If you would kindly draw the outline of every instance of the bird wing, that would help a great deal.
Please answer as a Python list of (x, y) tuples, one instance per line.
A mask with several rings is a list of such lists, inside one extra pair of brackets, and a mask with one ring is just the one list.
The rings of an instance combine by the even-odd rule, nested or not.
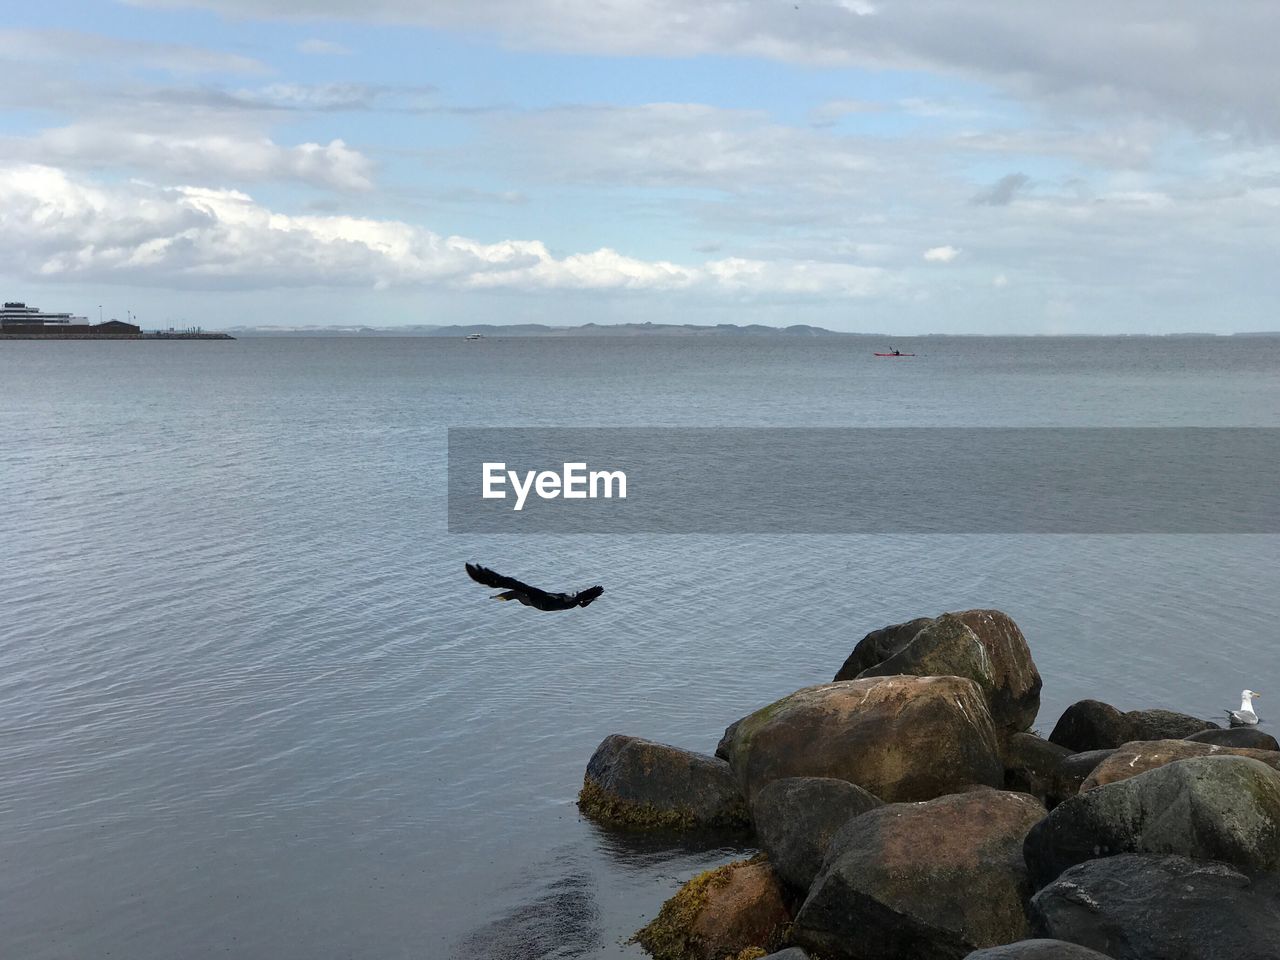
[(548, 595), (543, 591), (524, 583), (514, 578), (505, 576), (477, 564), (465, 563), (466, 571), (474, 581), (491, 588), (517, 590), (534, 597)]
[(576, 598), (580, 604), (585, 605), (593, 601), (601, 595), (605, 590), (602, 586), (597, 585), (577, 593)]

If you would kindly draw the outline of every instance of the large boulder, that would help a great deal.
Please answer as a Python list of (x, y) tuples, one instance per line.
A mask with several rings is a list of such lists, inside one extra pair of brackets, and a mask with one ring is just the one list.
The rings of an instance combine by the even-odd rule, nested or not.
[(1005, 945), (978, 950), (968, 955), (964, 960), (1108, 960), (1106, 955), (1080, 945), (1061, 940), (1045, 939), (1029, 939)]
[(1232, 727), (1230, 728), (1216, 728), (1203, 730), (1184, 738), (1190, 741), (1229, 747), (1274, 751), (1280, 751), (1280, 744), (1275, 737), (1254, 727)]
[(1003, 778), (995, 732), (980, 690), (971, 680), (955, 677), (899, 676), (840, 682), (804, 688), (740, 720), (726, 732), (725, 755), (750, 800), (769, 782), (788, 777), (828, 777), (852, 782), (886, 801), (926, 800), (975, 785), (1000, 786)]
[(1032, 923), (1038, 935), (1063, 939), (1097, 950), (1117, 960), (1280, 960), (1280, 877), (1266, 875), (1253, 879), (1228, 865), (1173, 856), (1143, 856), (1130, 854), (1086, 862), (1074, 867), (1036, 895), (1031, 904)]
[(834, 835), (851, 818), (882, 805), (881, 800), (849, 781), (828, 778), (798, 777), (772, 781), (757, 793), (751, 806), (758, 842), (783, 881), (798, 891), (806, 892), (821, 867), (827, 846)]
[(1083, 700), (1071, 705), (1060, 718), (1048, 739), (1075, 752), (1119, 747), (1123, 743), (1140, 740), (1175, 739), (1183, 738), (1204, 730), (1218, 729), (1217, 725), (1207, 720), (1166, 710), (1154, 709), (1123, 712), (1108, 704), (1094, 700)]
[(982, 789), (921, 803), (885, 805), (850, 820), (831, 841), (826, 859), (791, 929), (794, 941), (828, 960), (897, 960), (902, 957), (958, 960), (974, 949), (1021, 939), (1030, 933), (1024, 907), (1030, 888), (1021, 854), (1024, 836), (1046, 813), (1040, 804), (1027, 795)]
[(1064, 772), (1064, 764), (1072, 755), (1070, 750), (1030, 733), (1018, 732), (1007, 737), (1002, 745), (1002, 755), (1005, 771), (1005, 789), (1028, 793), (1051, 807), (1077, 792), (1080, 784)]
[(835, 676), (833, 682), (856, 679), (861, 672), (873, 667), (896, 654), (909, 644), (922, 629), (933, 622), (934, 618), (922, 617), (902, 623), (887, 626), (870, 632), (858, 643)]
[(973, 680), (982, 690), (999, 733), (1029, 730), (1038, 712), (1042, 682), (1023, 634), (1011, 618), (997, 610), (978, 609), (944, 614), (935, 619), (922, 618), (874, 631), (862, 639), (835, 677), (835, 681), (906, 674), (922, 676), (962, 676)]
[(1058, 770), (1061, 780), (1061, 794), (1055, 798), (1056, 802), (1067, 799), (1079, 792), (1084, 782), (1100, 764), (1115, 752), (1116, 748), (1109, 748), (1072, 754), (1062, 760)]
[(1275, 769), (1280, 769), (1280, 752), (1226, 747), (1185, 740), (1138, 741), (1124, 744), (1099, 764), (1083, 782), (1080, 790), (1086, 790), (1127, 779), (1176, 761), (1206, 756), (1249, 756)]
[(1253, 758), (1234, 756), (1200, 757), (1173, 763), (1121, 781), (1088, 790), (1054, 808), (1026, 837), (1025, 854), (1030, 875), (1038, 888), (1050, 882), (1069, 867), (1087, 860), (1127, 853), (1177, 854), (1194, 858), (1220, 860), (1251, 871), (1280, 868), (1280, 773)]
[(656, 960), (720, 960), (742, 954), (761, 956), (781, 945), (785, 928), (791, 919), (778, 878), (766, 860), (739, 861), (701, 874), (684, 884), (674, 896), (665, 902), (656, 918), (632, 937)]
[(749, 823), (748, 811), (736, 778), (725, 761), (682, 749), (616, 733), (605, 738), (589, 760), (578, 802), (583, 813), (597, 820), (614, 825), (645, 828), (743, 827)]

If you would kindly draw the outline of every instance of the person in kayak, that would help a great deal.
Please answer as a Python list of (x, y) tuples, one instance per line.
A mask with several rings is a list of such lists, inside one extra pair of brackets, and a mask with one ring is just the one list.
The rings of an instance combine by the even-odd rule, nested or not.
[(895, 349), (892, 350), (892, 355), (895, 356), (900, 356), (901, 354), (899, 350), (895, 348)]

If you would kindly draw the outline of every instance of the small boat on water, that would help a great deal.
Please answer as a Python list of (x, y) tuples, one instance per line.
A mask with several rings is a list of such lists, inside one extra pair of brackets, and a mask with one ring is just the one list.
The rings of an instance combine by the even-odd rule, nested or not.
[(915, 353), (903, 353), (899, 351), (894, 351), (887, 353), (882, 353), (878, 352), (874, 354), (877, 357), (914, 357)]
[(485, 335), (478, 333), (472, 333), (464, 337), (464, 340), (472, 341), (473, 340), (480, 340), (485, 339)]

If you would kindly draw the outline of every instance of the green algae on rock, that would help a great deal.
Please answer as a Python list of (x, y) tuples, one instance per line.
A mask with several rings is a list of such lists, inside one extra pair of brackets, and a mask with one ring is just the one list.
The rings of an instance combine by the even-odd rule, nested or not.
[(723, 760), (638, 738), (615, 734), (604, 739), (589, 761), (578, 803), (583, 813), (601, 822), (636, 829), (744, 828), (750, 822), (744, 797), (727, 763)]

